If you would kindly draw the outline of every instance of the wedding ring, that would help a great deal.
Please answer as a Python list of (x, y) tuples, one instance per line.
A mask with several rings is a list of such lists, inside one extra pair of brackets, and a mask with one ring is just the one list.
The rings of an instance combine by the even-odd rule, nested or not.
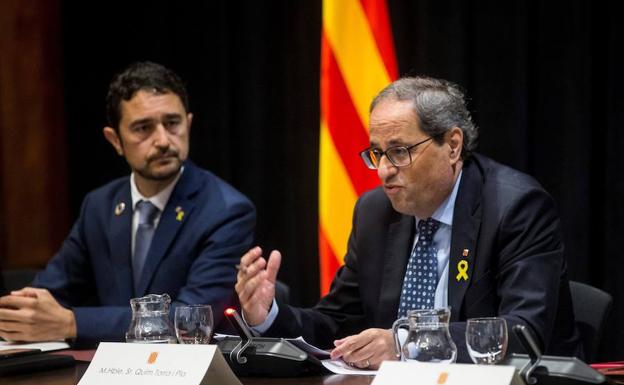
[(367, 359), (365, 363), (366, 363), (365, 368), (371, 367), (370, 366), (370, 361)]

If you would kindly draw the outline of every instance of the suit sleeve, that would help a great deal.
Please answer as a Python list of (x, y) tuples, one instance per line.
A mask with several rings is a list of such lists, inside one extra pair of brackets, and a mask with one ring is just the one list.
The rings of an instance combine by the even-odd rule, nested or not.
[(68, 307), (75, 303), (89, 303), (96, 300), (94, 296), (95, 290), (94, 279), (84, 236), (84, 225), (86, 209), (89, 203), (89, 194), (83, 202), (78, 220), (74, 224), (69, 235), (64, 241), (60, 249), (47, 265), (35, 278), (33, 286), (47, 288), (61, 305)]
[(90, 195), (87, 195), (82, 205), (79, 217), (73, 226), (68, 237), (64, 241), (59, 251), (50, 261), (42, 272), (38, 274), (33, 283), (34, 286), (48, 289), (55, 298), (62, 306), (72, 309), (75, 315), (77, 330), (77, 337), (73, 344), (77, 347), (87, 347), (92, 346), (99, 341), (121, 341), (131, 319), (131, 311), (129, 306), (98, 306), (97, 291), (85, 235), (85, 223), (90, 202)]
[(268, 336), (294, 338), (302, 335), (306, 341), (322, 348), (333, 347), (333, 340), (361, 332), (365, 327), (365, 317), (360, 296), (358, 275), (357, 224), (358, 210), (360, 206), (360, 201), (358, 201), (355, 208), (352, 229), (349, 239), (347, 252), (344, 265), (338, 271), (332, 283), (329, 293), (319, 301), (317, 305), (312, 308), (305, 309), (292, 307), (285, 304), (279, 304), (279, 312), (274, 322), (264, 335)]
[[(510, 200), (500, 222), (495, 250), (499, 253), (490, 257), (495, 261), (490, 277), (480, 278), (486, 280), (493, 279), (498, 303), (497, 315), (506, 319), (508, 328), (509, 340), (508, 352), (525, 352), (512, 332), (513, 325), (526, 325), (537, 338), (537, 342), (543, 351), (549, 344), (558, 307), (559, 291), (563, 266), (563, 245), (559, 220), (552, 198), (542, 190), (535, 188)], [(470, 362), (465, 345), (466, 322), (458, 322), (451, 325), (451, 331), (454, 340), (458, 345), (458, 362)], [(471, 309), (472, 305), (468, 304), (467, 314), (480, 314), (480, 310)]]

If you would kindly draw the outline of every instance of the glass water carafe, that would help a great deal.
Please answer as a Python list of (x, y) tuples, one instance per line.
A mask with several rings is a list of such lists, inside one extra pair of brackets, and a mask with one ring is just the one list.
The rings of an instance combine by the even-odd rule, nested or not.
[(156, 294), (150, 294), (143, 297), (130, 299), (130, 303), (132, 311), (132, 319), (126, 334), (126, 342), (141, 343), (176, 343), (175, 333), (172, 325), (169, 319), (169, 306), (171, 302), (169, 295), (165, 294), (160, 295)]
[[(457, 348), (450, 335), (449, 328), (450, 312), (449, 308), (436, 309), (412, 310), (407, 313), (407, 317), (400, 318), (393, 323), (393, 330), (397, 351), (400, 355), (401, 361), (413, 361), (430, 362), (451, 363), (455, 362), (457, 355)], [(401, 346), (398, 330), (404, 328), (408, 330), (407, 337)]]

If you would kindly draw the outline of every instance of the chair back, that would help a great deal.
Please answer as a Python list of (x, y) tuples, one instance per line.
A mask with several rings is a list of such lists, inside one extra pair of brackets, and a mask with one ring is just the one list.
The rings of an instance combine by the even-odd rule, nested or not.
[(4, 270), (2, 273), (5, 287), (7, 291), (17, 290), (22, 288), (31, 284), (39, 270), (33, 269), (15, 269), (11, 270)]
[(584, 347), (585, 359), (587, 363), (595, 362), (599, 351), (606, 322), (611, 311), (613, 299), (611, 295), (597, 288), (580, 282), (570, 281), (570, 289), (576, 325), (580, 333)]
[(290, 288), (288, 285), (281, 281), (277, 280), (275, 284), (275, 298), (278, 302), (286, 304), (290, 304)]
[(0, 264), (0, 296), (2, 296), (6, 294), (7, 293), (6, 288), (4, 282), (4, 275), (2, 271), (2, 267)]

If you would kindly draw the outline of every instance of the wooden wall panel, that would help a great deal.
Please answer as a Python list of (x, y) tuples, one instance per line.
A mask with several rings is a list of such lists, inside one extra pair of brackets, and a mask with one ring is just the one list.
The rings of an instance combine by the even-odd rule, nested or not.
[(68, 230), (66, 129), (64, 125), (63, 78), (61, 62), (62, 53), (60, 19), (60, 0), (1, 0), (0, 5), (0, 257), (5, 268), (30, 267), (42, 267), (60, 245)]

